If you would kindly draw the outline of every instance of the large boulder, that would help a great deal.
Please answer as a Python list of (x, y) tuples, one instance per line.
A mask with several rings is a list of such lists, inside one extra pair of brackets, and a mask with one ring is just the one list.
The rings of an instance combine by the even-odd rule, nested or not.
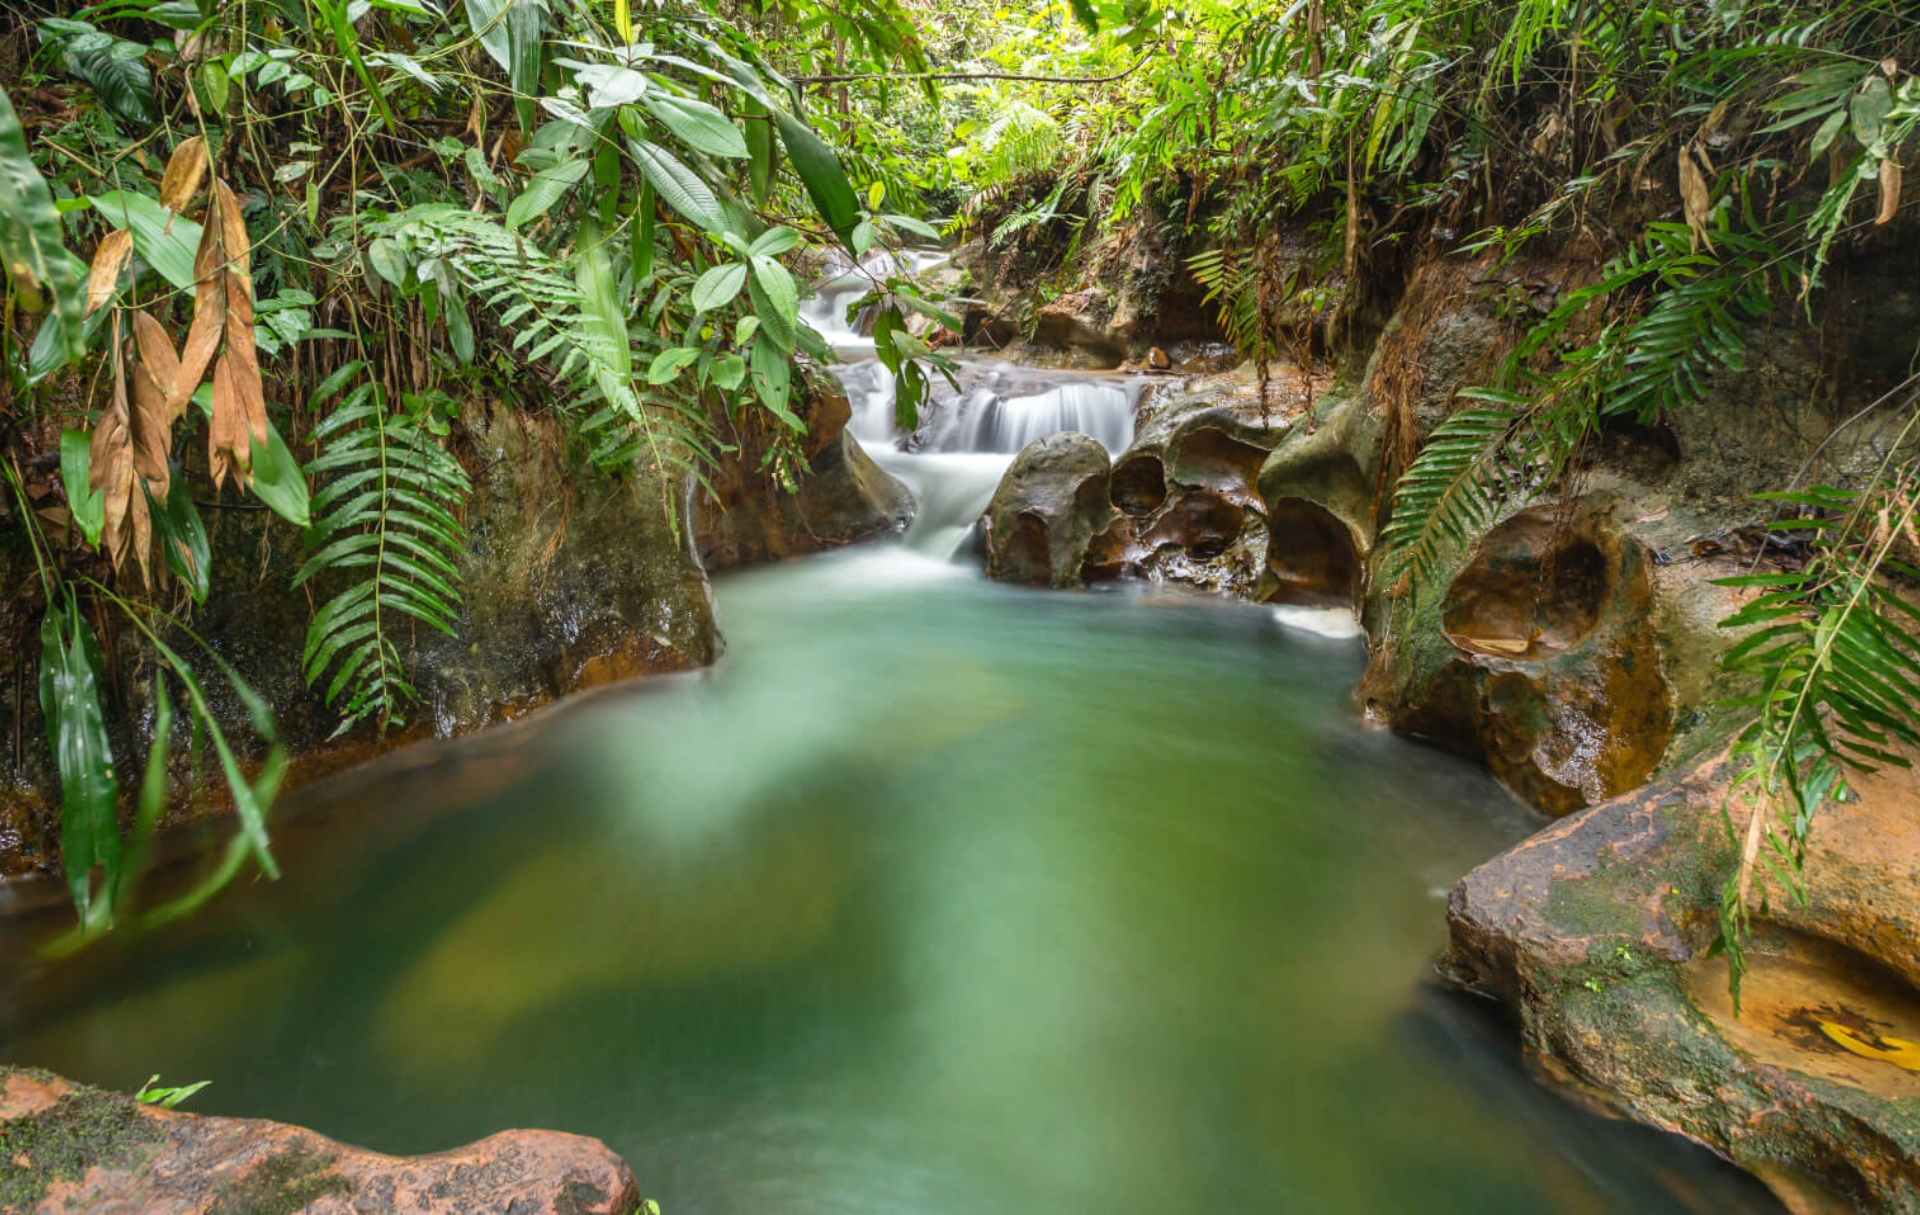
[(1855, 782), (1858, 801), (1830, 808), (1817, 826), (1807, 864), (1805, 906), (1759, 873), (1757, 921), (1737, 1011), (1730, 996), (1726, 959), (1713, 955), (1719, 892), (1737, 861), (1721, 809), (1743, 830), (1747, 807), (1729, 791), (1729, 761), (1714, 758), (1675, 778), (1563, 820), (1471, 873), (1453, 890), (1449, 904), (1451, 945), (1442, 969), (1455, 982), (1503, 1001), (1518, 1015), (1527, 1048), (1547, 1073), (1643, 1122), (1693, 1137), (1770, 1182), (1799, 1210), (1872, 1208), (1920, 1212), (1920, 1075), (1913, 1070), (1912, 1043), (1920, 1042), (1920, 962), (1912, 920), (1920, 901), (1920, 831), (1912, 822), (1920, 785), (1912, 771), (1889, 768)]
[(548, 1131), (508, 1131), (451, 1151), (409, 1158), (387, 1156), (335, 1142), (307, 1129), (262, 1120), (200, 1116), (136, 1102), (130, 1097), (77, 1086), (48, 1073), (0, 1065), (0, 1210), (41, 1215), (353, 1215), (373, 1211), (449, 1215), (486, 1211), (538, 1215), (631, 1215), (642, 1201), (632, 1171), (597, 1139)]
[(822, 374), (809, 374), (803, 408), (808, 428), (801, 451), (808, 464), (785, 484), (780, 470), (767, 465), (764, 458), (772, 446), (769, 427), (778, 424), (758, 413), (742, 426), (758, 429), (742, 437), (742, 451), (709, 476), (707, 485), (695, 493), (694, 535), (702, 561), (709, 572), (817, 552), (905, 531), (916, 508), (909, 489), (876, 465), (847, 428), (852, 409), (844, 391)]
[(1106, 449), (1088, 435), (1058, 432), (1029, 444), (1015, 458), (995, 492), (983, 520), (988, 575), (996, 579), (1029, 585), (1067, 588), (1083, 585), (1083, 566), (1092, 542), (1105, 530), (1115, 514), (1109, 502), (1110, 461)]

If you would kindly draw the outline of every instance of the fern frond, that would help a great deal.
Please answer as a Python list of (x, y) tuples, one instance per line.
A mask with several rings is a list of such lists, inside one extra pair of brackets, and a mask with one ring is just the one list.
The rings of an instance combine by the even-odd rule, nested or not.
[[(364, 381), (347, 393), (314, 434), (323, 444), (320, 455), (306, 465), (310, 474), (332, 476), (311, 501), (315, 522), (306, 535), (309, 555), (294, 580), (295, 587), (328, 572), (352, 571), (356, 581), (321, 607), (310, 624), (302, 660), (309, 687), (333, 672), (324, 692), (327, 704), (341, 706), (336, 736), (367, 720), (381, 729), (403, 725), (417, 694), (393, 636), (407, 619), (452, 636), (457, 633), (461, 604), (459, 560), (466, 533), (456, 514), (472, 489), (466, 473), (423, 426), (409, 418), (389, 416), (380, 386)], [(354, 362), (332, 376), (317, 390), (309, 406), (317, 408), (366, 367)]]
[(1390, 578), (1408, 578), (1416, 585), (1427, 580), (1442, 555), (1465, 545), (1491, 524), (1503, 500), (1508, 480), (1504, 449), (1523, 415), (1515, 404), (1497, 404), (1491, 408), (1471, 408), (1460, 411), (1439, 425), (1394, 489), (1391, 517), (1380, 538), (1391, 555)]

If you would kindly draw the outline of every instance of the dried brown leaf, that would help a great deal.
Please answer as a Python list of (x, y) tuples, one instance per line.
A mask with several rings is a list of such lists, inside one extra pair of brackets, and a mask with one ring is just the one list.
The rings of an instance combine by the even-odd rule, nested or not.
[(171, 388), (179, 380), (181, 364), (170, 337), (162, 325), (143, 309), (135, 313), (133, 320), (134, 335), (141, 363), (147, 369), (156, 385), (169, 392), (167, 424), (169, 428), (184, 411), (187, 398), (181, 397), (176, 405), (171, 399)]
[(90, 449), (90, 486), (104, 495), (103, 540), (116, 570), (123, 568), (128, 556), (135, 557), (141, 568), (143, 584), (151, 586), (148, 556), (151, 539), (151, 522), (142, 477), (137, 474), (132, 415), (129, 408), (126, 365), (117, 315), (113, 327), (113, 393), (109, 404), (96, 425)]
[(111, 299), (115, 293), (120, 275), (132, 254), (132, 235), (128, 229), (120, 229), (112, 232), (101, 240), (90, 269), (86, 287), (86, 312), (90, 314)]
[(216, 176), (201, 245), (196, 257), (196, 312), (187, 337), (170, 401), (181, 402), (197, 387), (209, 363), (214, 362), (213, 418), (209, 430), (209, 466), (216, 488), (223, 484), (228, 471), (236, 471), (244, 483), (249, 469), (252, 442), (266, 440), (268, 428), (263, 385), (253, 333), (254, 316), (250, 268), (250, 244), (237, 196)]
[(196, 135), (181, 142), (174, 151), (164, 172), (159, 196), (161, 204), (175, 213), (182, 213), (198, 190), (208, 168), (208, 151), (203, 137)]
[(1712, 200), (1710, 187), (1697, 161), (1691, 144), (1683, 144), (1679, 154), (1679, 186), (1686, 221), (1692, 233), (1695, 249), (1703, 242), (1710, 251), (1713, 247), (1706, 224), (1711, 211)]
[(1880, 193), (1880, 206), (1875, 222), (1879, 225), (1889, 224), (1899, 212), (1903, 185), (1903, 170), (1901, 164), (1891, 156), (1881, 162), (1879, 175)]

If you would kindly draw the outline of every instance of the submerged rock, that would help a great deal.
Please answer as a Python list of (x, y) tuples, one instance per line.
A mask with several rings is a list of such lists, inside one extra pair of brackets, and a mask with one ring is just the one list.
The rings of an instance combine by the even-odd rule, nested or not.
[(407, 1211), (430, 1215), (491, 1211), (536, 1215), (630, 1215), (641, 1200), (631, 1169), (597, 1139), (549, 1131), (506, 1131), (453, 1151), (415, 1157), (392, 1157), (345, 1145), (303, 1128), (261, 1120), (203, 1116), (144, 1105), (129, 1097), (78, 1086), (45, 1072), (0, 1066), (0, 1210), (55, 1215), (341, 1215), (373, 1211)]
[(988, 575), (1000, 581), (1064, 588), (1082, 585), (1082, 568), (1091, 545), (1107, 528), (1115, 513), (1109, 502), (1110, 461), (1106, 449), (1088, 435), (1060, 433), (1035, 441), (1019, 452), (996, 490), (983, 519)]
[(1737, 1014), (1728, 993), (1726, 961), (1708, 954), (1716, 932), (1718, 892), (1738, 859), (1719, 814), (1727, 805), (1742, 828), (1743, 808), (1728, 801), (1729, 764), (1707, 761), (1680, 778), (1610, 801), (1560, 822), (1472, 872), (1453, 890), (1449, 904), (1450, 948), (1442, 970), (1456, 982), (1500, 999), (1518, 1013), (1527, 1047), (1548, 1072), (1637, 1119), (1697, 1139), (1767, 1180), (1791, 1200), (1807, 1200), (1809, 1178), (1851, 1203), (1887, 1210), (1920, 1211), (1920, 1014), (1911, 910), (1920, 905), (1920, 834), (1911, 821), (1920, 786), (1912, 771), (1888, 769), (1858, 781), (1859, 801), (1829, 810), (1808, 863), (1808, 908), (1760, 876), (1755, 892), (1766, 891)]

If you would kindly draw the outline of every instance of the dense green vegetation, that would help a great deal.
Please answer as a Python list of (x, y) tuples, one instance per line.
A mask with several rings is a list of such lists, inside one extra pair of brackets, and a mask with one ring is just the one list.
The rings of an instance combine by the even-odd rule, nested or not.
[[(450, 631), (461, 599), (455, 566), (467, 476), (445, 448), (460, 396), (478, 387), (563, 414), (602, 466), (701, 476), (747, 418), (773, 418), (782, 476), (796, 469), (795, 360), (830, 357), (799, 316), (797, 275), (833, 246), (855, 253), (945, 235), (1014, 253), (1035, 269), (1033, 302), (1066, 290), (1151, 227), (1205, 287), (1228, 338), (1255, 362), (1330, 359), (1376, 328), (1420, 257), (1557, 255), (1589, 267), (1582, 284), (1527, 321), (1501, 369), (1420, 444), (1412, 417), (1389, 418), (1399, 455), (1385, 573), (1419, 594), (1437, 563), (1518, 503), (1560, 494), (1604, 425), (1696, 409), (1764, 322), (1819, 311), (1829, 263), (1850, 244), (1914, 225), (1904, 178), (1920, 122), (1920, 14), (1898, 0), (1287, 0), (980, 5), (635, 3), (540, 0), (200, 3), (17, 6), (0, 125), (0, 240), (7, 252), (7, 469), (17, 517), (34, 537), (48, 607), (42, 696), (65, 783), (69, 873), (86, 923), (110, 921), (125, 857), (100, 725), (100, 668), (87, 605), (107, 605), (148, 636), (193, 719), (210, 727), (193, 659), (165, 646), (159, 617), (207, 597), (205, 530), (181, 485), (236, 483), (308, 534), (295, 578), (352, 575), (314, 614), (306, 672), (351, 729), (403, 723), (414, 699), (398, 622)], [(1768, 485), (1802, 560), (1746, 580), (1762, 593), (1729, 625), (1753, 630), (1728, 658), (1755, 686), (1738, 747), (1755, 813), (1723, 909), (1723, 939), (1739, 955), (1754, 867), (1771, 863), (1792, 888), (1814, 819), (1856, 771), (1920, 744), (1920, 630), (1910, 596), (1920, 469), (1907, 443), (1867, 486)], [(909, 413), (938, 364), (910, 314), (954, 324), (950, 309), (901, 278), (881, 278), (876, 338)], [(211, 730), (245, 827), (233, 857), (271, 867), (263, 823), (280, 768), (244, 775)], [(1913, 378), (1881, 404), (1920, 421)], [(13, 110), (34, 114), (30, 148)]]
[[(84, 936), (113, 923), (165, 793), (171, 683), (182, 691), (196, 751), (203, 735), (215, 750), (243, 827), (218, 881), (250, 860), (273, 873), (265, 820), (287, 760), (278, 746), (254, 773), (243, 772), (208, 705), (203, 677), (225, 679), (270, 744), (274, 714), (214, 652), (180, 653), (194, 605), (238, 589), (210, 585), (207, 531), (196, 502), (241, 492), (305, 531), (305, 554), (285, 557), (294, 586), (333, 576), (306, 638), (306, 674), (349, 730), (399, 728), (415, 709), (404, 639), (414, 628), (455, 631), (467, 473), (446, 445), (462, 399), (483, 394), (560, 415), (602, 469), (649, 468), (670, 514), (669, 476), (702, 477), (744, 427), (769, 433), (769, 460), (792, 472), (802, 425), (794, 356), (831, 357), (801, 317), (793, 262), (829, 245), (855, 252), (937, 234), (916, 216), (888, 207), (885, 178), (862, 173), (859, 146), (816, 124), (784, 64), (913, 71), (927, 64), (904, 14), (882, 1), (846, 13), (808, 4), (748, 14), (698, 8), (475, 0), (448, 13), (412, 1), (245, 6), (165, 2), (11, 9), (9, 99), (0, 96), (0, 231), (9, 271), (4, 344), (9, 514), (32, 548), (45, 603), (41, 703), (63, 783), (65, 862)], [(99, 627), (138, 632), (155, 658), (153, 750), (135, 824), (123, 841)], [(906, 331), (905, 311), (944, 314), (906, 281), (875, 279), (886, 356), (907, 387), (923, 386), (925, 346)], [(16, 106), (34, 115), (30, 148)]]

